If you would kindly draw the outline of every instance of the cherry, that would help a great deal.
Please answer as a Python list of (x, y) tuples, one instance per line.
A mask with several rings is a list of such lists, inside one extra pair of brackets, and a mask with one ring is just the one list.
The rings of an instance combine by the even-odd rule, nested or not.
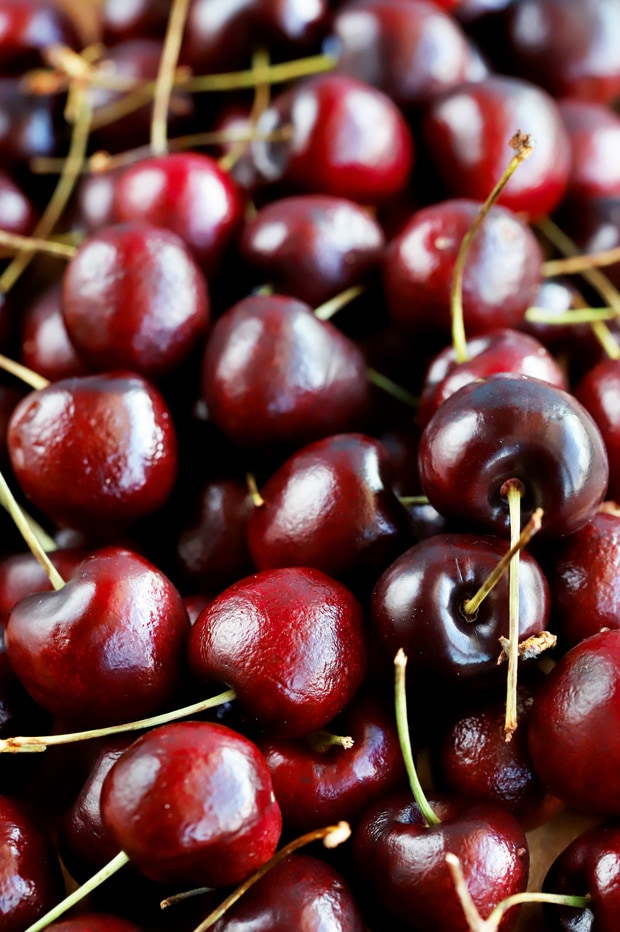
[(330, 929), (330, 932), (364, 932), (365, 926), (348, 884), (333, 867), (315, 857), (300, 853), (294, 854), (275, 866), (263, 877), (221, 918), (212, 927), (214, 932), (242, 932), (251, 928), (255, 932), (290, 932), (294, 929)]
[(75, 376), (85, 375), (89, 369), (79, 357), (67, 333), (62, 313), (62, 286), (58, 283), (53, 283), (23, 312), (21, 332), (22, 341), (20, 357), (23, 364), (44, 378), (54, 381)]
[(181, 237), (202, 269), (209, 275), (217, 271), (224, 255), (241, 225), (243, 205), (239, 191), (229, 175), (209, 156), (197, 153), (183, 152), (145, 159), (126, 169), (121, 173), (113, 187), (112, 215), (117, 222), (141, 221), (171, 230)]
[(57, 716), (87, 727), (116, 724), (133, 719), (140, 719), (161, 709), (172, 697), (181, 677), (181, 663), (189, 630), (187, 614), (181, 597), (171, 582), (147, 560), (125, 549), (109, 547), (99, 551), (86, 559), (61, 590), (25, 597), (13, 608), (7, 624), (7, 650), (9, 658), (21, 682), (41, 706)]
[[(529, 858), (526, 838), (518, 823), (511, 814), (497, 806), (450, 801), (432, 802), (432, 809), (441, 819), (440, 824), (428, 825), (408, 791), (385, 798), (366, 813), (353, 836), (353, 855), (362, 879), (372, 890), (386, 915), (401, 921), (410, 932), (426, 932), (431, 928), (443, 932), (467, 932), (468, 928), (445, 861), (446, 852), (456, 854), (467, 868), (467, 884), (479, 910), (485, 917), (503, 897), (526, 889)], [(513, 927), (516, 918), (513, 912), (505, 918), (499, 928), (504, 932)]]
[(281, 814), (273, 793), (270, 775), (264, 759), (252, 742), (224, 726), (211, 723), (187, 722), (162, 726), (142, 736), (114, 764), (103, 783), (101, 802), (102, 815), (120, 847), (143, 874), (153, 880), (187, 885), (228, 886), (242, 881), (273, 855), (280, 836)]
[(368, 386), (365, 361), (358, 348), (329, 322), (318, 320), (307, 305), (288, 297), (277, 295), (248, 296), (226, 311), (215, 324), (207, 344), (203, 367), (203, 389), (210, 418), (232, 440), (240, 446), (283, 444), (301, 445), (317, 438), (355, 427), (367, 404)]
[(592, 416), (602, 435), (609, 459), (610, 473), (608, 495), (612, 498), (620, 498), (620, 414), (617, 402), (618, 391), (620, 391), (620, 360), (605, 359), (589, 371), (577, 386), (575, 395)]
[(42, 66), (45, 61), (45, 52), (50, 46), (57, 45), (69, 46), (75, 49), (79, 48), (79, 40), (72, 20), (58, 5), (42, 0), (4, 0), (0, 25), (0, 52), (1, 72), (5, 75), (19, 75), (28, 70)]
[[(473, 597), (507, 549), (505, 543), (499, 539), (468, 534), (440, 534), (420, 542), (397, 559), (381, 576), (372, 593), (371, 610), (373, 626), (381, 644), (392, 657), (401, 646), (408, 656), (418, 678), (422, 678), (427, 688), (449, 683), (454, 688), (488, 687), (505, 675), (498, 665), (500, 635), (508, 638), (509, 624), (508, 580), (504, 575), (475, 612), (468, 614), (465, 607), (467, 600)], [(544, 576), (535, 560), (528, 553), (522, 553), (520, 574), (521, 612), (519, 623), (519, 641), (545, 629), (549, 605), (548, 587)]]
[(499, 179), (505, 166), (508, 143), (517, 128), (521, 128), (534, 138), (536, 145), (532, 155), (511, 180), (500, 196), (499, 202), (532, 221), (555, 209), (565, 194), (570, 168), (570, 144), (556, 104), (544, 91), (529, 82), (515, 78), (492, 76), (482, 81), (464, 84), (445, 93), (431, 103), (424, 121), (423, 129), (425, 142), (446, 187), (454, 196), (483, 200), (489, 191), (489, 179)]
[(68, 334), (79, 355), (92, 369), (107, 370), (127, 368), (150, 377), (158, 376), (178, 366), (205, 335), (209, 320), (209, 302), (205, 281), (182, 240), (169, 231), (139, 221), (105, 228), (93, 234), (82, 244), (66, 269), (63, 281), (63, 315)]
[(522, 72), (558, 97), (572, 96), (606, 103), (614, 100), (620, 90), (620, 66), (617, 55), (617, 43), (620, 37), (620, 24), (614, 2), (607, 0), (523, 0), (509, 7), (507, 16), (510, 42), (514, 56)]
[[(452, 320), (451, 288), (456, 259), (464, 237), (479, 212), (481, 203), (457, 198), (417, 210), (387, 248), (384, 263), (384, 284), (390, 315), (397, 325), (413, 331), (437, 329), (449, 334)], [(465, 268), (463, 284), (463, 304), (466, 333), (471, 336), (502, 327), (517, 326), (534, 299), (541, 280), (542, 253), (530, 228), (511, 211), (497, 206), (491, 209), (473, 240)]]
[(28, 395), (16, 407), (9, 425), (9, 448), (13, 469), (26, 495), (53, 520), (92, 533), (95, 528), (107, 531), (124, 526), (157, 509), (168, 499), (177, 472), (177, 444), (169, 410), (158, 391), (140, 376), (128, 373), (111, 373), (61, 380)]
[(365, 204), (378, 204), (398, 195), (406, 188), (413, 162), (413, 143), (411, 133), (400, 111), (388, 96), (360, 81), (338, 73), (312, 77), (281, 93), (259, 119), (257, 129), (262, 133), (268, 133), (283, 125), (292, 125), (291, 140), (278, 142), (254, 141), (252, 147), (255, 164), (266, 184), (280, 183), (299, 191), (344, 197)]
[(377, 269), (383, 254), (384, 236), (380, 226), (367, 210), (347, 199), (323, 195), (302, 195), (277, 200), (262, 207), (245, 226), (240, 243), (241, 254), (279, 291), (316, 307), (347, 288), (362, 282)]
[(161, 38), (164, 34), (170, 9), (169, 4), (164, 0), (133, 0), (129, 3), (125, 0), (105, 0), (102, 6), (101, 15), (101, 25), (105, 44), (109, 46), (125, 40), (148, 37)]
[(202, 680), (225, 682), (232, 686), (247, 714), (272, 733), (280, 736), (295, 737), (326, 726), (345, 706), (361, 683), (366, 669), (367, 635), (361, 607), (350, 591), (318, 570), (306, 568), (287, 568), (260, 572), (227, 588), (207, 606), (192, 627), (189, 644), (189, 661), (193, 674)]
[(543, 884), (543, 892), (573, 895), (585, 894), (591, 899), (586, 908), (579, 909), (568, 907), (546, 907), (547, 928), (572, 932), (614, 932), (620, 907), (619, 887), (620, 873), (620, 829), (616, 823), (605, 823), (590, 828), (579, 835), (556, 857), (548, 871)]
[(20, 235), (28, 235), (32, 230), (36, 221), (36, 212), (31, 202), (24, 192), (5, 171), (0, 170), (0, 226), (3, 231)]
[(21, 932), (51, 907), (63, 893), (64, 887), (61, 871), (50, 838), (36, 823), (26, 807), (18, 801), (6, 796), (0, 796), (0, 922), (3, 932)]
[(30, 160), (37, 157), (47, 157), (55, 155), (59, 148), (61, 108), (58, 97), (54, 95), (32, 95), (25, 92), (19, 78), (0, 78), (0, 150), (2, 154), (2, 167), (9, 172), (19, 169), (23, 169)]
[[(29, 552), (11, 555), (0, 562), (0, 621), (5, 624), (11, 611), (22, 598), (35, 593), (52, 591), (53, 587), (49, 577), (33, 554)], [(86, 548), (77, 547), (65, 549), (61, 548), (48, 553), (49, 558), (63, 579), (68, 579), (88, 555)]]
[(294, 740), (272, 738), (259, 740), (258, 745), (265, 757), (271, 773), (275, 792), (282, 811), (284, 824), (288, 831), (302, 832), (335, 822), (339, 817), (351, 822), (357, 821), (368, 807), (404, 781), (405, 772), (392, 708), (380, 691), (365, 689), (358, 693), (339, 716), (325, 729)]
[(101, 913), (87, 913), (76, 917), (55, 922), (46, 927), (52, 932), (142, 932), (141, 927), (129, 921), (113, 915)]
[(434, 95), (473, 78), (473, 54), (467, 38), (457, 22), (433, 4), (420, 0), (349, 0), (340, 6), (334, 17), (332, 30), (337, 42), (339, 71), (364, 81), (388, 94), (400, 107), (412, 107), (427, 103)]
[(312, 566), (336, 578), (347, 580), (374, 578), (413, 541), (406, 512), (390, 488), (387, 458), (380, 444), (366, 435), (340, 434), (318, 441), (299, 450), (272, 476), (262, 489), (263, 504), (254, 509), (248, 524), (248, 544), (257, 569), (291, 566)]
[(441, 403), (466, 384), (497, 373), (507, 373), (538, 378), (562, 389), (568, 389), (566, 378), (563, 371), (550, 353), (534, 338), (515, 330), (503, 329), (468, 341), (466, 345), (468, 359), (464, 362), (457, 362), (455, 349), (450, 345), (433, 359), (428, 369), (418, 411), (418, 423), (424, 428)]
[(620, 813), (620, 744), (618, 740), (620, 715), (620, 630), (611, 630), (596, 634), (579, 643), (560, 659), (541, 685), (531, 710), (528, 728), (530, 751), (535, 769), (553, 793), (570, 806), (591, 813), (611, 815)]
[(439, 512), (451, 518), (480, 524), (504, 534), (508, 526), (508, 511), (502, 488), (504, 483), (513, 478), (521, 482), (524, 489), (522, 502), (523, 516), (529, 517), (537, 506), (544, 508), (545, 516), (541, 533), (551, 537), (570, 534), (586, 523), (596, 512), (605, 495), (608, 479), (607, 457), (601, 436), (589, 414), (574, 397), (556, 387), (537, 379), (498, 375), (466, 385), (447, 399), (435, 413), (423, 432), (419, 449), (419, 470), (423, 489)]
[(597, 103), (573, 99), (559, 101), (559, 111), (570, 138), (572, 161), (567, 194), (571, 197), (581, 200), (595, 197), (620, 196), (620, 172), (614, 158), (614, 153), (620, 143), (620, 118), (609, 108)]

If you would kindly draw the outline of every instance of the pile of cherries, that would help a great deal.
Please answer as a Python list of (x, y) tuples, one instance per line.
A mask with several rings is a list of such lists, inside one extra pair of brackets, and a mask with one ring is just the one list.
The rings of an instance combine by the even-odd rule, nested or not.
[[(0, 932), (194, 932), (285, 932), (617, 930), (620, 911), (620, 632), (620, 249), (620, 37), (620, 4), (612, 0), (102, 0), (77, 18), (53, 0), (1, 0), (0, 10), (0, 354), (0, 502), (5, 506), (0, 573)], [(582, 830), (529, 889), (547, 905), (526, 906), (531, 838), (568, 813)], [(80, 882), (117, 871), (64, 916), (53, 910)], [(33, 556), (14, 525), (11, 489), (20, 501)], [(498, 204), (485, 201), (514, 155)], [(480, 594), (502, 557), (506, 572)], [(228, 909), (227, 898), (239, 884), (248, 887)]]

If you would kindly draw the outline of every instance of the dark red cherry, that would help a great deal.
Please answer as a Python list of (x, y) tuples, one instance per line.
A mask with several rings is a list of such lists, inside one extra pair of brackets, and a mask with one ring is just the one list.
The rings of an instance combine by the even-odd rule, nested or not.
[(424, 104), (436, 94), (470, 79), (473, 54), (466, 35), (455, 20), (426, 0), (348, 0), (337, 11), (333, 21), (333, 33), (338, 43), (338, 70), (380, 89), (401, 106), (409, 107)]
[(142, 932), (141, 927), (127, 920), (111, 914), (99, 913), (87, 913), (76, 917), (55, 922), (46, 927), (52, 932)]
[(75, 197), (76, 205), (75, 224), (77, 228), (88, 233), (96, 232), (102, 227), (110, 226), (114, 223), (113, 208), (115, 187), (123, 169), (118, 167), (104, 171), (92, 172), (83, 176), (78, 183)]
[[(390, 316), (398, 326), (411, 331), (434, 330), (450, 333), (452, 320), (451, 293), (455, 262), (464, 237), (471, 227), (482, 205), (478, 202), (460, 199), (443, 201), (417, 211), (387, 247), (383, 267), (384, 285)], [(542, 253), (534, 235), (526, 223), (506, 208), (493, 207), (472, 242), (464, 272), (462, 297), (465, 329), (468, 337), (504, 327), (514, 327), (520, 324), (528, 307), (532, 304), (541, 281)]]
[(443, 94), (431, 104), (424, 121), (424, 140), (446, 189), (455, 196), (484, 200), (505, 169), (512, 154), (509, 141), (518, 128), (532, 135), (535, 144), (533, 153), (517, 170), (500, 196), (499, 202), (532, 221), (550, 212), (558, 205), (565, 193), (570, 169), (570, 144), (556, 104), (541, 88), (521, 79), (493, 76), (479, 82), (465, 84)]
[(329, 930), (333, 932), (364, 932), (366, 926), (349, 886), (341, 875), (331, 866), (315, 857), (299, 853), (290, 856), (273, 868), (212, 926), (214, 932), (273, 932), (291, 932), (295, 930)]
[(446, 400), (434, 414), (422, 434), (419, 450), (420, 479), (425, 493), (439, 512), (451, 518), (485, 526), (499, 533), (505, 533), (510, 523), (503, 485), (507, 480), (516, 479), (523, 484), (522, 515), (524, 522), (538, 506), (545, 509), (541, 533), (551, 537), (569, 535), (590, 520), (603, 500), (608, 480), (607, 454), (599, 431), (585, 408), (572, 396), (551, 384), (533, 378), (498, 375), (466, 385)]
[(614, 157), (620, 142), (620, 119), (616, 113), (602, 104), (574, 99), (567, 99), (558, 102), (559, 111), (570, 138), (572, 157), (567, 194), (573, 198), (584, 199), (595, 197), (620, 196), (620, 170)]
[(427, 373), (418, 411), (418, 423), (424, 428), (440, 404), (466, 384), (499, 373), (507, 373), (538, 378), (562, 389), (568, 390), (566, 377), (556, 360), (536, 339), (516, 330), (502, 329), (468, 341), (466, 347), (469, 359), (464, 362), (457, 362), (455, 350), (451, 345), (441, 352), (432, 362)]
[(552, 593), (555, 623), (561, 647), (569, 647), (604, 629), (620, 627), (619, 605), (620, 577), (620, 515), (612, 513), (598, 513), (583, 527), (566, 539), (554, 553), (550, 562), (549, 577)]
[(79, 48), (79, 40), (72, 20), (64, 11), (60, 5), (46, 0), (3, 0), (0, 24), (0, 72), (4, 75), (20, 75), (24, 72), (36, 68), (41, 68), (46, 64), (45, 53), (50, 46), (59, 45), (69, 46), (75, 49)]
[[(342, 713), (326, 729), (292, 740), (274, 738), (259, 740), (258, 744), (267, 761), (286, 828), (291, 832), (299, 833), (343, 820), (355, 822), (370, 805), (403, 782), (405, 773), (396, 727), (392, 702), (379, 691), (366, 689), (357, 694)], [(344, 747), (340, 738), (352, 738), (353, 747)]]
[(166, 0), (133, 0), (129, 3), (125, 0), (105, 0), (101, 8), (101, 25), (105, 44), (109, 46), (128, 39), (137, 39), (149, 37), (162, 38), (166, 28), (170, 7)]
[(207, 344), (203, 367), (203, 389), (210, 418), (231, 440), (242, 446), (281, 444), (301, 445), (322, 436), (354, 428), (365, 409), (368, 398), (368, 383), (364, 358), (356, 345), (330, 323), (316, 319), (310, 307), (294, 299), (278, 295), (257, 295), (247, 297), (228, 310), (215, 324)]
[[(12, 609), (23, 597), (37, 593), (51, 591), (53, 587), (47, 574), (31, 552), (10, 555), (0, 562), (0, 622), (5, 624)], [(63, 579), (69, 579), (88, 554), (85, 548), (60, 549), (47, 553), (50, 560)]]
[(613, 499), (620, 498), (620, 360), (605, 359), (589, 371), (578, 385), (575, 394), (596, 422), (603, 438), (609, 459), (610, 469), (608, 496)]
[[(438, 681), (444, 690), (446, 681), (454, 688), (488, 687), (506, 675), (497, 663), (500, 653), (499, 638), (509, 635), (509, 581), (505, 573), (474, 614), (467, 615), (463, 604), (474, 595), (507, 550), (506, 542), (500, 539), (469, 534), (440, 534), (420, 542), (402, 555), (382, 574), (373, 591), (371, 609), (373, 626), (379, 640), (389, 656), (394, 657), (399, 648), (404, 649), (414, 674), (436, 689)], [(527, 553), (521, 553), (519, 641), (545, 630), (549, 607), (549, 594), (547, 582), (537, 562)]]
[(246, 714), (272, 733), (293, 738), (324, 727), (343, 709), (358, 688), (366, 671), (367, 633), (361, 606), (347, 588), (315, 569), (288, 568), (260, 572), (237, 583), (225, 590), (208, 605), (192, 627), (189, 645), (189, 660), (192, 671), (199, 679), (224, 683), (233, 687)]
[(546, 875), (543, 886), (543, 892), (573, 896), (588, 896), (592, 899), (586, 908), (576, 908), (552, 905), (545, 907), (545, 917), (548, 923), (547, 928), (563, 932), (614, 932), (620, 908), (620, 828), (616, 822), (609, 822), (589, 828), (578, 836), (555, 858)]
[(383, 253), (384, 237), (380, 226), (367, 210), (350, 200), (322, 195), (302, 195), (277, 200), (262, 207), (245, 226), (240, 243), (241, 253), (275, 289), (316, 307), (347, 288), (363, 282), (377, 269)]
[(196, 721), (172, 724), (155, 729), (138, 739), (116, 762), (104, 780), (101, 802), (102, 817), (113, 833), (119, 846), (144, 875), (156, 881), (183, 884), (184, 888), (195, 886), (227, 886), (239, 883), (261, 866), (274, 854), (280, 836), (281, 817), (265, 761), (255, 745), (239, 734), (221, 725)]
[(209, 300), (205, 280), (183, 241), (173, 232), (138, 221), (105, 228), (91, 235), (80, 247), (66, 269), (63, 280), (63, 315), (68, 334), (79, 355), (91, 369), (105, 371), (126, 368), (150, 377), (159, 376), (177, 367), (203, 338), (209, 324)]
[(514, 57), (522, 73), (559, 98), (568, 95), (611, 104), (620, 91), (620, 62), (617, 51), (620, 34), (620, 21), (614, 0), (522, 0), (512, 4), (508, 11), (509, 39)]
[(190, 624), (181, 596), (168, 578), (144, 558), (122, 548), (108, 547), (88, 557), (60, 590), (33, 595), (21, 600), (12, 610), (6, 627), (7, 653), (15, 672), (32, 697), (54, 715), (85, 727), (109, 725), (140, 719), (160, 710), (171, 698), (180, 681)]
[(27, 236), (33, 231), (37, 217), (36, 212), (31, 202), (24, 192), (5, 171), (0, 170), (0, 229), (7, 232)]
[(161, 507), (169, 497), (177, 473), (177, 444), (169, 410), (158, 391), (141, 377), (130, 373), (113, 373), (62, 380), (30, 394), (14, 409), (9, 428), (9, 445), (12, 467), (25, 494), (53, 520), (88, 532), (123, 527)]
[(7, 77), (0, 79), (0, 150), (2, 154), (2, 167), (8, 171), (25, 168), (32, 158), (54, 156), (58, 152), (61, 135), (59, 128), (62, 124), (62, 97), (58, 95), (49, 95), (31, 94), (25, 91), (20, 78)]
[(17, 800), (7, 796), (0, 796), (0, 926), (4, 932), (22, 932), (55, 905), (64, 895), (64, 885), (59, 864), (50, 839), (47, 834), (36, 822), (25, 806)]
[(262, 115), (257, 125), (259, 132), (268, 133), (283, 125), (292, 126), (290, 140), (276, 142), (256, 141), (251, 144), (255, 163), (265, 183), (278, 182), (297, 191), (324, 194), (347, 198), (365, 204), (378, 204), (402, 193), (407, 185), (413, 162), (413, 143), (411, 133), (399, 109), (385, 94), (356, 79), (340, 74), (328, 74), (308, 79), (275, 97), (272, 104)]
[[(437, 825), (428, 826), (407, 790), (379, 802), (369, 810), (354, 833), (353, 854), (363, 882), (375, 895), (383, 915), (400, 921), (409, 932), (465, 932), (469, 929), (445, 859), (449, 851), (460, 859), (468, 888), (482, 917), (486, 918), (494, 906), (507, 896), (523, 891), (527, 884), (529, 856), (526, 838), (514, 816), (497, 806), (453, 801), (432, 803), (433, 810), (442, 821)], [(503, 932), (514, 927), (518, 911), (510, 910), (498, 927)]]
[(620, 630), (609, 630), (594, 635), (579, 643), (560, 659), (545, 679), (537, 693), (530, 714), (528, 729), (530, 751), (536, 771), (554, 794), (571, 807), (590, 813), (620, 815)]
[(25, 309), (22, 318), (21, 335), (22, 339), (20, 357), (22, 363), (37, 373), (53, 382), (61, 379), (84, 375), (89, 371), (87, 367), (77, 354), (75, 348), (68, 335), (62, 312), (62, 287), (60, 283), (55, 283)]
[(413, 542), (407, 514), (391, 488), (387, 458), (379, 442), (361, 434), (340, 434), (318, 441), (299, 450), (279, 469), (261, 489), (264, 504), (254, 509), (248, 524), (248, 541), (253, 560), (258, 569), (292, 566), (316, 567), (334, 578), (346, 580), (363, 579), (367, 585), (398, 555)]
[(196, 260), (208, 276), (218, 270), (223, 257), (241, 225), (243, 202), (239, 191), (229, 175), (209, 156), (192, 152), (182, 152), (144, 160), (124, 170), (113, 187), (112, 214), (117, 222), (143, 221), (152, 225), (169, 229), (181, 237)]

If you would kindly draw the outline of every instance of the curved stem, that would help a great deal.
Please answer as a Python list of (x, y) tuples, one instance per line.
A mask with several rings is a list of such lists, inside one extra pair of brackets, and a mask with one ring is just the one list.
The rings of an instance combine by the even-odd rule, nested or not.
[(151, 147), (153, 155), (164, 155), (167, 151), (167, 123), (168, 113), (175, 77), (175, 71), (180, 51), (183, 34), (188, 13), (190, 0), (173, 0), (168, 20), (162, 53), (155, 85), (153, 104), (151, 128)]
[(354, 285), (315, 308), (314, 313), (317, 318), (324, 321), (331, 319), (333, 315), (367, 290), (365, 285)]
[(192, 716), (235, 699), (237, 695), (232, 688), (225, 692), (182, 708), (125, 724), (111, 726), (79, 732), (45, 736), (27, 737), (14, 737), (0, 740), (0, 753), (33, 752), (41, 752), (50, 746), (61, 745), (124, 733), (142, 729), (156, 727), (181, 718)]
[[(252, 70), (257, 74), (257, 81), (255, 86), (254, 97), (249, 118), (249, 125), (254, 130), (263, 112), (269, 107), (270, 99), (270, 86), (267, 74), (270, 63), (270, 59), (268, 51), (264, 49), (258, 49), (254, 54), (252, 60)], [(226, 171), (230, 171), (236, 162), (243, 156), (247, 149), (247, 143), (241, 142), (233, 146), (231, 150), (219, 160), (220, 167)]]
[(46, 387), (50, 384), (49, 380), (30, 369), (0, 353), (0, 369), (1, 369), (13, 375), (28, 385), (34, 390), (40, 390)]
[(440, 824), (440, 820), (431, 807), (421, 786), (413, 758), (408, 722), (406, 691), (406, 669), (407, 659), (402, 647), (397, 653), (394, 661), (395, 667), (395, 702), (397, 726), (400, 745), (407, 772), (412, 793), (415, 801), (428, 826)]
[[(509, 573), (509, 642), (507, 688), (506, 713), (504, 730), (506, 741), (510, 741), (518, 726), (517, 717), (517, 689), (519, 646), (519, 616), (520, 612), (519, 597), (519, 581), (520, 553), (518, 547), (510, 562)], [(505, 492), (508, 502), (510, 521), (511, 549), (517, 544), (520, 536), (521, 510), (521, 501), (524, 489), (520, 480), (509, 480), (506, 484)]]
[(48, 577), (53, 587), (57, 591), (64, 587), (65, 582), (51, 562), (41, 543), (35, 533), (28, 518), (19, 505), (9, 487), (2, 473), (0, 471), (0, 497), (4, 506), (10, 515), (26, 543)]

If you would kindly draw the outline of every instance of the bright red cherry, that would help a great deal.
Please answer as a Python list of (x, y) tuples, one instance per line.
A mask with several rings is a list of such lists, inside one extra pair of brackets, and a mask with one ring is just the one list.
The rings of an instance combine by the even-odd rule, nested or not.
[(605, 359), (589, 371), (578, 385), (575, 394), (578, 399), (588, 411), (597, 425), (603, 438), (609, 459), (610, 471), (608, 497), (620, 500), (620, 360)]

